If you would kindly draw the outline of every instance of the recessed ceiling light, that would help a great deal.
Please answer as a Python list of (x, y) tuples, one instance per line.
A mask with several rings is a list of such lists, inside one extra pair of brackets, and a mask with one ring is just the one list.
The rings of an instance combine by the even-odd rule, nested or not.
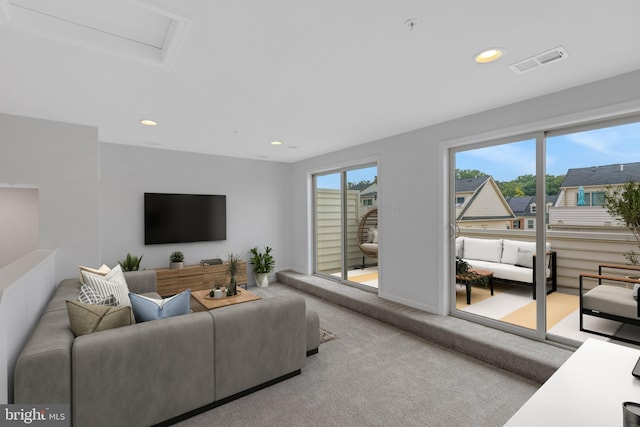
[(282, 145), (282, 142), (278, 141), (275, 141), (271, 142), (271, 145)]
[(153, 120), (149, 119), (141, 119), (139, 123), (145, 126), (156, 126), (157, 124), (157, 122)]
[(492, 62), (500, 58), (504, 54), (504, 50), (500, 48), (491, 48), (480, 53), (475, 56), (475, 62), (480, 63), (487, 63)]

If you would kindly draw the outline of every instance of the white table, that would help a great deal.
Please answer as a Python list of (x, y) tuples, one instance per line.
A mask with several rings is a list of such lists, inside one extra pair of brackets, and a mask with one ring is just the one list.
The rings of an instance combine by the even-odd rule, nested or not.
[(626, 401), (640, 402), (640, 379), (633, 377), (631, 373), (640, 355), (640, 350), (633, 349), (616, 344), (592, 339), (588, 339), (542, 386), (518, 411), (505, 425), (510, 427), (591, 426), (622, 426), (623, 415), (622, 403)]

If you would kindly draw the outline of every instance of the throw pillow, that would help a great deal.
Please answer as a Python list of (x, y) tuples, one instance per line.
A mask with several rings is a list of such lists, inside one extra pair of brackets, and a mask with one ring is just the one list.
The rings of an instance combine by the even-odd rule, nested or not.
[(366, 243), (373, 243), (374, 235), (374, 230), (376, 230), (372, 227), (369, 227), (367, 231), (367, 239)]
[(531, 251), (523, 251), (519, 249), (517, 255), (517, 259), (515, 265), (524, 267), (529, 268), (533, 268), (533, 256)]
[(638, 297), (638, 293), (640, 288), (640, 284), (634, 284), (633, 292), (633, 296), (637, 301)]
[(162, 300), (147, 297), (133, 293), (129, 293), (129, 296), (134, 316), (137, 323), (171, 317), (190, 313), (190, 300), (191, 292), (189, 289), (171, 297)]
[(85, 281), (84, 277), (85, 273), (103, 276), (110, 272), (111, 270), (107, 265), (103, 264), (102, 265), (102, 266), (97, 269), (92, 268), (84, 266), (79, 266), (80, 274), (80, 281), (81, 283), (85, 283)]
[(131, 319), (131, 307), (114, 307), (99, 305), (85, 304), (80, 302), (67, 300), (66, 302), (71, 329), (76, 337), (82, 335), (104, 330), (125, 326), (132, 324)]
[(85, 273), (86, 284), (99, 294), (104, 295), (114, 295), (117, 301), (119, 306), (130, 306), (131, 304), (128, 296), (129, 290), (123, 273), (119, 264), (104, 276), (95, 275), (91, 273)]
[(98, 293), (90, 287), (86, 285), (82, 285), (78, 296), (78, 300), (83, 303), (88, 304), (100, 305), (117, 306), (117, 301), (114, 295), (103, 295)]
[(377, 244), (378, 244), (378, 231), (377, 229), (373, 229), (373, 238), (372, 243)]

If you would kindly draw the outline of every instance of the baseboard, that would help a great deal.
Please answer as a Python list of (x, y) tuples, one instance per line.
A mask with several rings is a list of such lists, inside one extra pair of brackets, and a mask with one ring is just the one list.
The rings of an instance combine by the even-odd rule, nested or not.
[(190, 411), (186, 413), (154, 425), (153, 427), (159, 427), (170, 426), (182, 421), (230, 402), (250, 394), (298, 375), (301, 373), (301, 369), (299, 369), (282, 376), (266, 382), (248, 389), (201, 407)]

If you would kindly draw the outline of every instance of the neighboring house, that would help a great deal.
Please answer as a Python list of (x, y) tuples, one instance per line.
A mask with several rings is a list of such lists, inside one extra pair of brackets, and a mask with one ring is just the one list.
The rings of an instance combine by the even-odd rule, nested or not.
[(369, 207), (373, 207), (377, 205), (377, 181), (364, 189), (360, 193), (360, 206)]
[(456, 221), (459, 227), (468, 228), (510, 229), (516, 217), (500, 190), (495, 181), (491, 176), (481, 176), (481, 177), (461, 179), (456, 180), (455, 202), (456, 204)]
[[(535, 222), (535, 218), (537, 211), (536, 200), (536, 196), (525, 196), (521, 197), (513, 197), (507, 198), (507, 202), (517, 218), (513, 220), (511, 229), (520, 229), (522, 230), (527, 229), (532, 230), (536, 228)], [(551, 206), (555, 203), (557, 196), (546, 196), (546, 212), (548, 213)]]
[(631, 181), (640, 181), (640, 162), (635, 163), (617, 164), (569, 169), (561, 186), (557, 200), (549, 212), (549, 220), (550, 228), (557, 229), (585, 229), (620, 227), (625, 226), (610, 215), (604, 207), (605, 195), (608, 188), (616, 187)]

